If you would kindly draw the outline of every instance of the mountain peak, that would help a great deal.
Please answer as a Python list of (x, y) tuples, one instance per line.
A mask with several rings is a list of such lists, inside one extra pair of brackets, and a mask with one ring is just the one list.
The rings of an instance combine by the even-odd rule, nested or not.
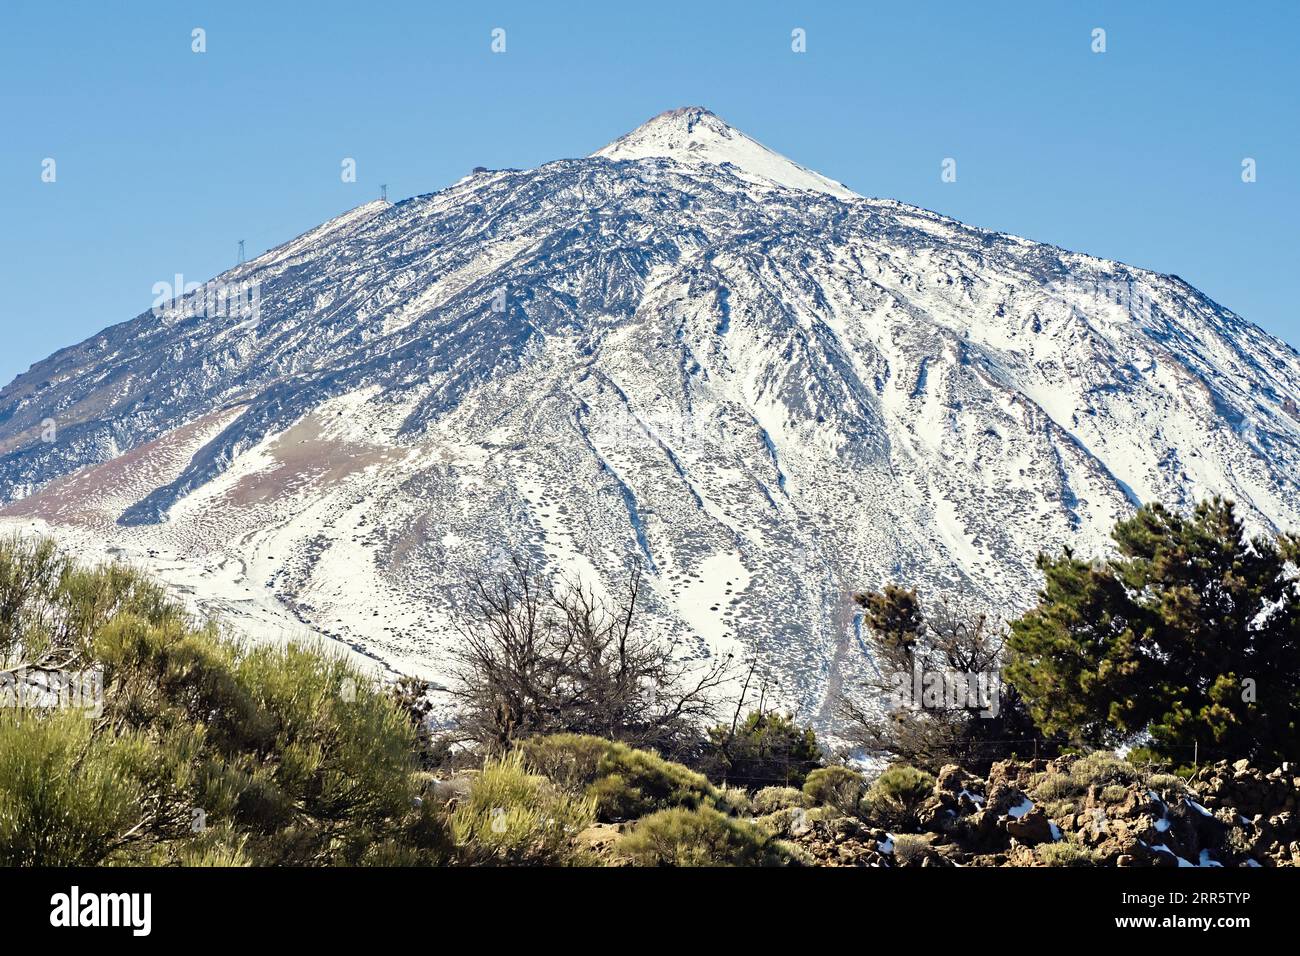
[(847, 199), (858, 198), (851, 190), (778, 154), (730, 125), (708, 109), (698, 106), (688, 106), (660, 113), (632, 131), (591, 155), (615, 160), (631, 160), (661, 157), (691, 166), (714, 165), (729, 165), (744, 179), (761, 184), (821, 192)]
[(693, 135), (700, 140), (710, 137), (718, 137), (726, 139), (742, 135), (709, 109), (701, 106), (687, 106), (661, 112), (630, 133), (623, 139), (644, 134), (652, 130), (662, 133), (669, 131)]

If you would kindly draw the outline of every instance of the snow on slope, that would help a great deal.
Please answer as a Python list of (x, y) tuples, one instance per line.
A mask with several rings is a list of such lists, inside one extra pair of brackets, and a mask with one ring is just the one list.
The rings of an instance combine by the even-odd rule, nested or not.
[[(767, 151), (703, 110), (663, 114), (592, 157), (472, 175), (440, 193), (362, 207), (222, 277), (261, 284), (261, 318), (251, 323), (202, 314), (167, 323), (148, 313), (42, 361), (0, 393), (0, 526), (54, 531), (91, 558), (120, 553), (149, 565), (197, 603), (259, 633), (310, 630), (402, 671), (441, 676), (465, 575), (519, 553), (614, 593), (632, 565), (643, 569), (648, 625), (699, 657), (737, 652), (762, 658), (787, 704), (822, 714), (827, 688), (865, 667), (850, 592), (898, 580), (931, 592), (959, 589), (1008, 614), (1034, 598), (1038, 550), (1103, 551), (1112, 522), (1146, 499), (1184, 506), (1213, 491), (1237, 498), (1256, 527), (1300, 528), (1300, 355), (1177, 279), (975, 228), (898, 202), (862, 198)], [(58, 420), (58, 441), (40, 440), (45, 418)]]

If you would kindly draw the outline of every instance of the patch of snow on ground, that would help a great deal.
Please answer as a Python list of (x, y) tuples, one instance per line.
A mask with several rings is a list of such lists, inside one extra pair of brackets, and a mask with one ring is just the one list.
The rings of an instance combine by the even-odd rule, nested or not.
[(1034, 802), (1027, 797), (1020, 804), (1008, 810), (1008, 817), (1015, 819), (1020, 818), (1032, 811), (1035, 806)]
[(727, 593), (729, 581), (732, 594), (739, 594), (747, 588), (750, 576), (743, 564), (739, 552), (716, 553), (701, 563), (697, 575), (685, 584), (676, 600), (676, 609), (683, 620), (719, 654), (733, 653), (739, 658), (743, 653), (743, 645), (734, 633), (729, 632), (720, 613), (730, 599)]

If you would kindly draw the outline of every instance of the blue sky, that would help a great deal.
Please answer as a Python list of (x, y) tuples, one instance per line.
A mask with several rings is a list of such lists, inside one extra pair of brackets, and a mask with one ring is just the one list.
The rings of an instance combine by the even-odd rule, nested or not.
[[(251, 256), (376, 195), (384, 182), (392, 199), (441, 189), (477, 165), (523, 167), (590, 152), (666, 108), (700, 104), (776, 150), (867, 195), (898, 198), (984, 226), (1182, 276), (1216, 300), (1294, 344), (1300, 344), (1294, 280), (1300, 273), (1300, 184), (1300, 4), (1284, 2), (769, 3), (765, 2), (503, 3), (36, 2), (4, 0), (0, 19), (0, 384), (52, 352), (150, 308), (153, 285), (178, 273), (199, 282), (233, 264), (242, 237)], [(943, 158), (957, 158), (957, 183), (939, 181)], [(491, 53), (491, 30), (506, 29), (506, 53)], [(340, 181), (343, 158), (357, 161), (357, 183)], [(1257, 182), (1240, 181), (1244, 157), (1257, 160)], [(207, 53), (191, 52), (193, 28), (206, 29)], [(806, 30), (807, 53), (792, 53), (790, 33)], [(1090, 50), (1095, 27), (1106, 29), (1106, 53)], [(41, 182), (42, 161), (56, 160), (56, 182)]]

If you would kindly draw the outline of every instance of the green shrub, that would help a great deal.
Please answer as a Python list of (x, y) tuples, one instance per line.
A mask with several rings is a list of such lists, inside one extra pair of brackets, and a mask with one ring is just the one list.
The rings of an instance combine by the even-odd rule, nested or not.
[(63, 661), (85, 659), (96, 634), (114, 618), (131, 615), (158, 627), (187, 619), (184, 610), (158, 585), (128, 567), (112, 564), (89, 569), (78, 566), (49, 539), (34, 540), (16, 536), (0, 538), (0, 665), (29, 664), (50, 656)]
[(1123, 802), (1128, 796), (1130, 791), (1126, 788), (1122, 786), (1113, 784), (1104, 786), (1099, 794), (1100, 801), (1104, 804), (1111, 805)]
[(1062, 840), (1052, 843), (1040, 844), (1034, 851), (1039, 860), (1046, 866), (1061, 867), (1076, 867), (1097, 866), (1097, 860), (1093, 852), (1071, 840)]
[(138, 762), (156, 756), (148, 743), (132, 733), (115, 738), (93, 735), (94, 720), (80, 712), (63, 711), (44, 716), (21, 716), (15, 710), (0, 708), (0, 866), (82, 866), (99, 864), (118, 848), (130, 829), (139, 821), (146, 794), (145, 786), (133, 771)]
[(798, 819), (802, 824), (806, 819), (807, 811), (802, 808), (784, 808), (756, 817), (753, 822), (765, 833), (773, 837), (786, 838), (791, 836), (794, 824)]
[(1070, 775), (1076, 786), (1082, 791), (1094, 786), (1141, 784), (1145, 776), (1139, 768), (1109, 752), (1099, 751), (1087, 755), (1076, 760), (1070, 769)]
[(806, 775), (822, 763), (822, 755), (814, 732), (811, 728), (798, 726), (792, 716), (773, 712), (751, 712), (732, 734), (731, 725), (720, 725), (709, 730), (711, 749), (704, 768), (711, 778), (756, 789), (766, 786), (802, 786)]
[(1143, 770), (1111, 753), (1098, 751), (1078, 758), (1065, 773), (1051, 772), (1043, 774), (1031, 789), (1031, 796), (1038, 801), (1076, 800), (1093, 787), (1100, 787), (1103, 802), (1118, 802), (1124, 798), (1127, 786), (1142, 783), (1146, 775)]
[(600, 776), (599, 767), (601, 759), (612, 749), (613, 743), (607, 739), (588, 735), (567, 733), (526, 738), (518, 746), (529, 766), (536, 772), (546, 777), (557, 785), (573, 793), (584, 793)]
[(451, 831), (460, 861), (472, 864), (554, 865), (574, 862), (578, 857), (575, 847), (575, 836), (593, 821), (594, 801), (565, 794), (544, 777), (530, 773), (521, 753), (515, 752), (501, 758), (488, 760), (472, 782), (467, 796), (451, 814)]
[(812, 804), (829, 806), (847, 815), (855, 813), (865, 788), (864, 779), (860, 773), (847, 767), (837, 766), (830, 766), (812, 771), (808, 776), (803, 787), (803, 793)]
[(932, 795), (936, 781), (932, 775), (919, 769), (904, 765), (897, 765), (886, 770), (870, 785), (862, 804), (867, 815), (889, 826), (900, 828), (915, 827), (920, 806)]
[(620, 841), (619, 852), (638, 866), (753, 866), (780, 865), (789, 861), (789, 853), (760, 828), (746, 821), (730, 818), (708, 806), (694, 809), (676, 808), (657, 812), (639, 821), (633, 830)]
[(1174, 773), (1155, 773), (1150, 776), (1147, 781), (1148, 788), (1165, 798), (1182, 794), (1187, 789), (1186, 780)]
[(815, 824), (827, 822), (834, 819), (843, 819), (833, 808), (824, 806), (808, 809), (801, 807), (788, 807), (757, 817), (754, 821), (763, 831), (773, 836), (783, 838), (799, 837)]
[(446, 832), (416, 807), (415, 732), (408, 717), (383, 690), (338, 656), (314, 646), (251, 646), (222, 635), (215, 626), (196, 626), (180, 606), (136, 572), (121, 567), (77, 568), (44, 543), (0, 542), (0, 657), (20, 665), (57, 649), (60, 667), (103, 669), (103, 717), (9, 708), (0, 718), (0, 854), (13, 862), (50, 865), (122, 863), (299, 865), (364, 862), (385, 847), (400, 847), (405, 861), (438, 862), (446, 847)]
[(901, 866), (920, 866), (931, 852), (929, 843), (921, 837), (914, 835), (903, 834), (893, 836), (893, 856), (896, 863)]
[(716, 805), (720, 799), (720, 792), (702, 775), (649, 751), (635, 749), (625, 744), (589, 736), (565, 734), (527, 740), (520, 745), (520, 752), (531, 767), (571, 793), (583, 793), (595, 799), (598, 820), (613, 822), (635, 819), (657, 810), (680, 806), (690, 808)]
[(649, 751), (638, 750), (616, 742), (600, 760), (595, 791), (600, 818), (605, 821), (634, 819), (657, 810), (675, 807), (693, 808), (714, 805), (719, 793), (705, 777), (679, 764), (668, 761)]
[(414, 732), (406, 716), (399, 711), (390, 698), (345, 661), (305, 647), (290, 645), (279, 647), (262, 646), (240, 656), (234, 671), (272, 732), (272, 745), (279, 761), (273, 783), (297, 809), (322, 822), (324, 829), (343, 821), (349, 827), (371, 829), (404, 815), (413, 804), (413, 774)]
[(240, 834), (228, 825), (218, 828), (212, 828), (185, 845), (177, 854), (177, 862), (184, 867), (244, 867), (252, 864), (244, 850), (248, 837)]
[(752, 800), (753, 809), (756, 814), (762, 815), (789, 808), (801, 808), (807, 805), (807, 799), (801, 790), (791, 787), (772, 786), (763, 788), (756, 793)]
[(1073, 815), (1078, 812), (1079, 802), (1075, 799), (1061, 799), (1044, 801), (1040, 799), (1036, 801), (1042, 808), (1046, 816), (1050, 819), (1057, 819)]
[(1078, 796), (1082, 792), (1070, 775), (1061, 773), (1043, 773), (1031, 790), (1031, 796), (1037, 801), (1056, 801), (1070, 799)]
[(732, 815), (747, 816), (755, 813), (753, 799), (746, 789), (739, 787), (724, 786), (717, 788), (718, 794), (716, 806), (719, 810)]

